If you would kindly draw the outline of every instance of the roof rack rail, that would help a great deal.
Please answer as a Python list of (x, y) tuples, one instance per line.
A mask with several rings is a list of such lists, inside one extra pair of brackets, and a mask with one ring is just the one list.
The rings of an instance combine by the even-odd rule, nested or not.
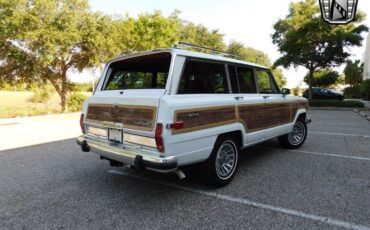
[(211, 51), (213, 55), (214, 54), (217, 54), (226, 57), (231, 57), (242, 60), (245, 59), (240, 55), (238, 55), (222, 51), (212, 48), (205, 47), (189, 43), (180, 41), (177, 41), (173, 46), (173, 48), (184, 49), (192, 49), (190, 48), (201, 50)]

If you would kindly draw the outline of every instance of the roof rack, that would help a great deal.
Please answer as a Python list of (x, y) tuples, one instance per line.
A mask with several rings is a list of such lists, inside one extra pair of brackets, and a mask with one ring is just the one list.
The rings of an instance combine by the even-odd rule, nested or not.
[(245, 59), (240, 55), (238, 55), (222, 51), (212, 48), (205, 47), (189, 43), (180, 41), (177, 41), (173, 46), (173, 48), (184, 49), (189, 49), (193, 48), (194, 49), (210, 51), (214, 54), (220, 55), (226, 57), (231, 57), (242, 60)]

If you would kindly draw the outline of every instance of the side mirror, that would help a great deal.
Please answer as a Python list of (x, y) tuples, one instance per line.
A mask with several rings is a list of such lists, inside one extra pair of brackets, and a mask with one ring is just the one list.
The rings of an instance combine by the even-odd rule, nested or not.
[(288, 95), (290, 95), (291, 91), (290, 93), (290, 89), (286, 88), (283, 88), (281, 92), (282, 92), (283, 96)]

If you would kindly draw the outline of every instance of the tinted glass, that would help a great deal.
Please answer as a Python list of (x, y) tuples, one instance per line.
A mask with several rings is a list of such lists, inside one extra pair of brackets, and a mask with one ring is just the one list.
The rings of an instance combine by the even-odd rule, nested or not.
[(278, 90), (276, 85), (275, 84), (268, 71), (262, 70), (257, 70), (256, 73), (257, 74), (258, 88), (259, 93), (268, 94), (274, 94), (278, 93)]
[(238, 79), (237, 77), (236, 66), (229, 65), (228, 68), (230, 80), (232, 91), (234, 93), (239, 93)]
[(181, 94), (211, 94), (220, 93), (220, 94), (229, 92), (228, 87), (225, 70), (225, 66), (222, 64), (214, 63), (210, 63), (190, 60), (186, 62), (185, 69), (182, 76), (178, 93)]
[(254, 72), (252, 68), (240, 67), (237, 68), (240, 88), (240, 92), (243, 93), (257, 93), (255, 80), (254, 76)]
[(108, 70), (108, 79), (104, 89), (107, 90), (135, 89), (164, 89), (166, 84), (169, 69), (171, 60), (171, 53), (159, 53), (161, 54), (156, 54), (137, 57), (115, 62), (111, 64)]

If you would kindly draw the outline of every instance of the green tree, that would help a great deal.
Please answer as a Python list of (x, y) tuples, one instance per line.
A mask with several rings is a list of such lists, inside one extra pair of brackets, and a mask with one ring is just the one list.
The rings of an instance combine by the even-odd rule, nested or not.
[(272, 71), (275, 78), (278, 84), (281, 88), (285, 86), (286, 82), (285, 78), (283, 74), (282, 69), (278, 68), (275, 68), (272, 64), (272, 63), (267, 54), (263, 52), (249, 47), (245, 47), (244, 44), (233, 40), (234, 41), (231, 41), (227, 48), (227, 52), (243, 57), (243, 60), (250, 62), (255, 63), (269, 67), (272, 67)]
[[(321, 70), (323, 69), (318, 69), (314, 71), (312, 85), (314, 87), (330, 87), (338, 83), (340, 79), (340, 76), (338, 72), (333, 70), (327, 69)], [(304, 79), (305, 84), (309, 84), (309, 78), (310, 76), (308, 72)]]
[(0, 60), (3, 60), (0, 70), (6, 78), (21, 78), (34, 81), (34, 80), (49, 81), (54, 87), (60, 96), (62, 112), (65, 110), (69, 85), (67, 78), (67, 71), (72, 68), (81, 71), (85, 68), (97, 66), (105, 60), (114, 56), (122, 49), (122, 45), (116, 42), (116, 35), (119, 31), (115, 28), (111, 18), (99, 13), (91, 13), (88, 6), (87, 0), (0, 0), (0, 41), (1, 45)]
[(162, 15), (161, 11), (155, 11), (152, 13), (141, 14), (137, 19), (128, 16), (121, 22), (117, 24), (120, 29), (126, 31), (122, 35), (119, 40), (126, 45), (125, 53), (129, 53), (154, 49), (170, 47), (177, 41), (182, 41), (207, 47), (210, 47), (223, 50), (225, 46), (223, 42), (223, 35), (217, 30), (211, 30), (203, 26), (182, 20), (179, 16), (180, 12), (176, 10), (168, 17)]
[(142, 14), (136, 19), (131, 17), (127, 17), (120, 23), (119, 28), (126, 31), (126, 33), (123, 33), (120, 39), (122, 43), (126, 44), (125, 52), (130, 53), (161, 48), (171, 47), (177, 39), (178, 29), (178, 23), (177, 19), (172, 18), (163, 16), (160, 11), (154, 11), (156, 12)]
[(368, 30), (367, 26), (360, 24), (364, 19), (366, 14), (358, 12), (354, 22), (344, 25), (337, 26), (329, 24), (323, 21), (320, 15), (320, 9), (317, 0), (306, 0), (304, 1), (291, 3), (288, 16), (286, 18), (278, 20), (274, 25), (275, 32), (272, 36), (273, 43), (278, 46), (279, 51), (282, 55), (275, 63), (276, 67), (280, 65), (286, 68), (290, 66), (297, 67), (302, 66), (309, 70), (309, 84), (310, 98), (312, 98), (312, 86), (314, 75), (314, 71), (319, 68), (324, 69), (340, 65), (345, 62), (350, 55), (348, 48), (352, 46), (360, 46), (363, 39), (361, 33)]
[(363, 65), (361, 65), (359, 60), (357, 60), (354, 62), (353, 62), (350, 60), (349, 60), (343, 72), (345, 76), (345, 83), (351, 85), (352, 87), (361, 84), (361, 83), (363, 79)]
[(223, 41), (224, 35), (220, 33), (217, 29), (215, 30), (210, 30), (205, 27), (202, 25), (197, 25), (195, 24), (182, 21), (179, 28), (178, 40), (181, 41), (206, 47), (215, 48), (213, 49), (223, 50), (225, 49), (225, 45)]

